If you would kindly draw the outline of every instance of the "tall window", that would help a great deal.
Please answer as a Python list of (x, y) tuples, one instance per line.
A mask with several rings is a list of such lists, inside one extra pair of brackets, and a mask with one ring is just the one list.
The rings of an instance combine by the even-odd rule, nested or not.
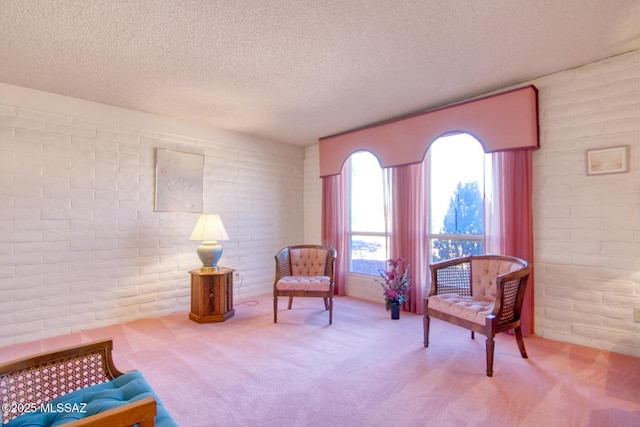
[(349, 175), (349, 244), (350, 248), (349, 271), (355, 273), (378, 275), (380, 270), (386, 268), (387, 240), (385, 232), (383, 172), (376, 157), (370, 153), (362, 151), (352, 154), (348, 161)]
[(429, 153), (430, 201), (429, 205), (430, 215), (430, 240), (432, 261), (439, 261), (461, 256), (480, 254), (484, 252), (484, 176), (485, 154), (480, 143), (469, 134), (457, 134), (439, 138), (430, 146)]
[[(457, 134), (439, 138), (431, 144), (427, 157), (429, 176), (429, 211), (427, 220), (429, 225), (430, 263), (461, 256), (484, 254), (484, 206), (485, 154), (480, 143), (469, 134)], [(349, 171), (349, 272), (376, 276), (386, 267), (388, 236), (385, 226), (384, 174), (376, 157), (368, 152), (361, 151), (351, 155), (347, 164)]]

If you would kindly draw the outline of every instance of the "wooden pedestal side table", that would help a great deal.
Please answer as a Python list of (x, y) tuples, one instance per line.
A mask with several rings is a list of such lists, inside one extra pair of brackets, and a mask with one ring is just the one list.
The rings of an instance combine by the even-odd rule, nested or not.
[(199, 323), (223, 322), (234, 315), (233, 302), (233, 275), (234, 269), (222, 267), (215, 271), (203, 271), (199, 269), (189, 271), (191, 278), (191, 310), (189, 314), (190, 319)]

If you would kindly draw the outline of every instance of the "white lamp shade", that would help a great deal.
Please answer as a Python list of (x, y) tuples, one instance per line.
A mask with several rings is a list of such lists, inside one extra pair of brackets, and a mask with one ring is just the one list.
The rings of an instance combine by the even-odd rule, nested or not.
[(202, 241), (208, 241), (229, 240), (229, 238), (219, 215), (213, 214), (202, 214), (198, 220), (193, 230), (189, 240)]

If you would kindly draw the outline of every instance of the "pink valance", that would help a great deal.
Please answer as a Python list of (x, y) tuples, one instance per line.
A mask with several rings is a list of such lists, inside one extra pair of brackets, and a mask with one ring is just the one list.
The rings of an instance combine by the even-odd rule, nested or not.
[(382, 167), (398, 166), (422, 162), (430, 144), (442, 135), (458, 131), (471, 134), (483, 144), (486, 153), (518, 149), (539, 149), (537, 90), (534, 85), (442, 108), (417, 115), (332, 136), (321, 138), (319, 148), (321, 177), (339, 174), (346, 159), (354, 152), (364, 150), (373, 153), (379, 160)]

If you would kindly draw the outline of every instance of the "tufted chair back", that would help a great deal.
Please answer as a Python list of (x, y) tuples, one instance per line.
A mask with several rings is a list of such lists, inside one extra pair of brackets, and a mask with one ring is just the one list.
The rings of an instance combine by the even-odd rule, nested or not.
[(471, 258), (471, 281), (473, 285), (473, 295), (476, 299), (484, 301), (494, 301), (496, 296), (496, 280), (498, 276), (516, 271), (523, 267), (521, 264), (508, 260), (496, 258), (497, 259), (485, 258)]
[(326, 275), (327, 254), (328, 250), (321, 248), (295, 248), (290, 250), (291, 271), (293, 276), (322, 276)]

